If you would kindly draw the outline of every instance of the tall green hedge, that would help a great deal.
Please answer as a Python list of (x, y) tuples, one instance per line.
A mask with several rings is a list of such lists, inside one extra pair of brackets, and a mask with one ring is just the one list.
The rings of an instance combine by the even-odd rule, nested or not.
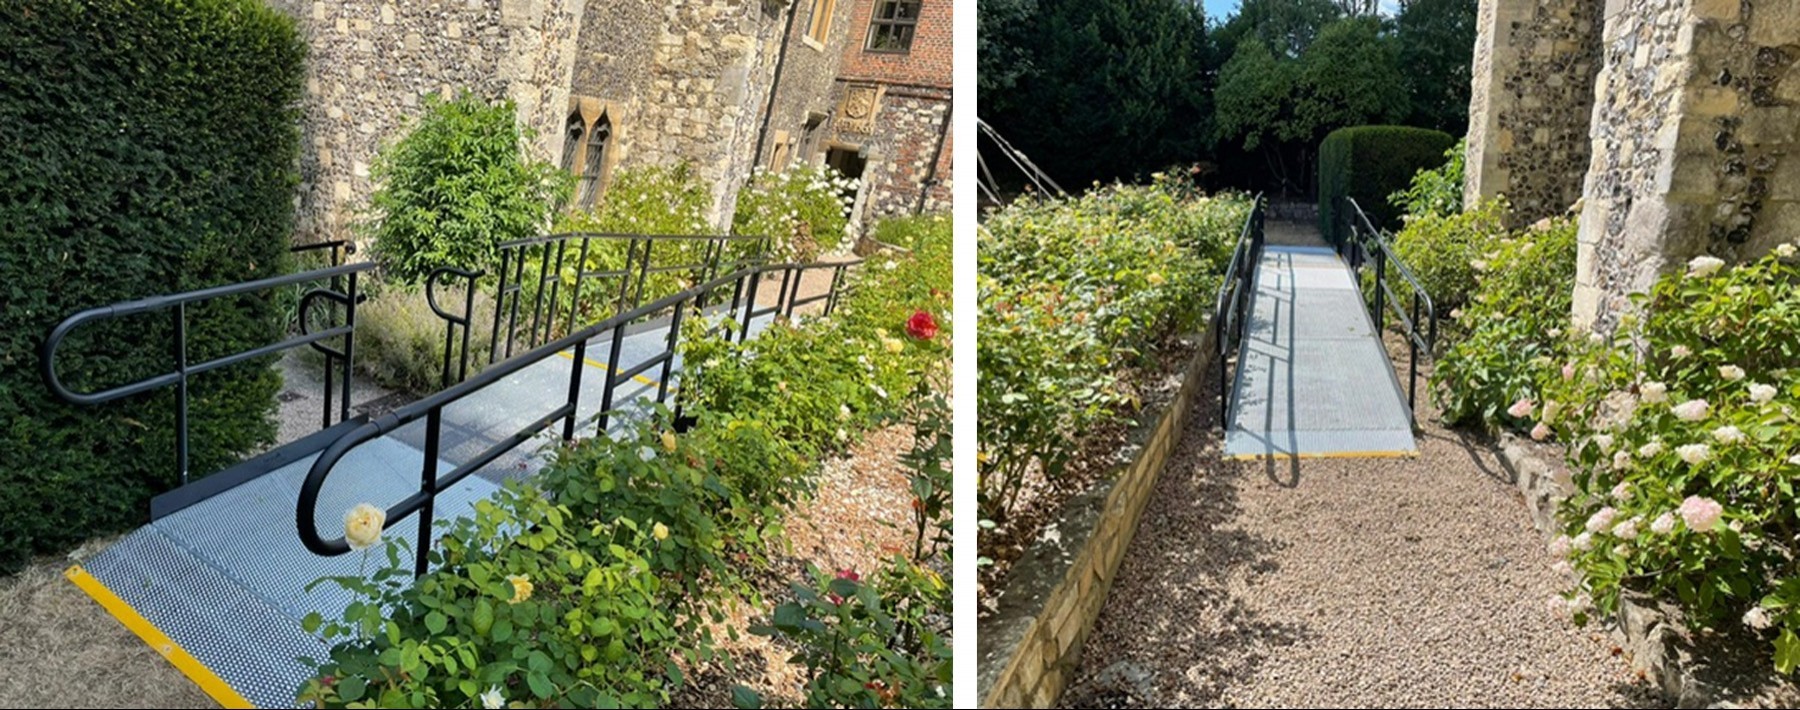
[(1340, 219), (1336, 211), (1337, 197), (1354, 198), (1377, 228), (1397, 229), (1402, 211), (1389, 203), (1390, 194), (1408, 188), (1415, 173), (1420, 170), (1436, 168), (1442, 163), (1444, 152), (1457, 142), (1455, 138), (1441, 131), (1403, 126), (1356, 126), (1337, 130), (1328, 135), (1321, 145), (1319, 160), (1319, 215), (1321, 232), (1336, 243), (1342, 239)]
[[(0, 3), (0, 257), (0, 572), (17, 567), (30, 558), (142, 522), (148, 497), (176, 483), (174, 393), (165, 391), (94, 407), (73, 407), (53, 398), (37, 374), (38, 351), (51, 325), (76, 310), (125, 300), (270, 276), (282, 268), (292, 228), (305, 48), (291, 19), (255, 0), (38, 0)], [(199, 375), (191, 383), (194, 475), (216, 471), (272, 438), (277, 375), (264, 362)], [(59, 361), (67, 382), (81, 390), (114, 385), (171, 370), (173, 316), (162, 313), (83, 329), (64, 343)], [(278, 310), (270, 298), (241, 298), (189, 309), (189, 355), (196, 361), (270, 342), (282, 335)]]

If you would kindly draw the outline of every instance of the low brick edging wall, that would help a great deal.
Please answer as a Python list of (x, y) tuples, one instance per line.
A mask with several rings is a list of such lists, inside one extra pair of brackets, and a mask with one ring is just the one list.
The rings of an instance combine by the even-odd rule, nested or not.
[(1216, 342), (1209, 327), (1184, 372), (1180, 389), (1160, 411), (1142, 411), (1140, 424), (1130, 433), (1125, 450), (1136, 450), (1130, 464), (1123, 465), (1092, 488), (1068, 500), (1060, 516), (1014, 566), (994, 614), (979, 625), (978, 690), (981, 707), (1050, 707), (1058, 700), (1076, 668), (1084, 642), (1102, 608), (1120, 564), (1136, 532), (1143, 511), (1168, 458), (1181, 438), (1184, 425), (1211, 369)]
[[(1621, 598), (1616, 618), (1607, 620), (1611, 634), (1632, 668), (1658, 687), (1679, 708), (1729, 707), (1719, 689), (1697, 677), (1693, 655), (1681, 638), (1682, 632), (1651, 599), (1628, 595)], [(1570, 485), (1555, 480), (1555, 472), (1567, 466), (1562, 462), (1547, 462), (1530, 446), (1514, 434), (1502, 433), (1499, 438), (1500, 457), (1514, 475), (1514, 483), (1523, 494), (1534, 525), (1549, 539), (1561, 533), (1555, 519), (1557, 503), (1575, 492)]]

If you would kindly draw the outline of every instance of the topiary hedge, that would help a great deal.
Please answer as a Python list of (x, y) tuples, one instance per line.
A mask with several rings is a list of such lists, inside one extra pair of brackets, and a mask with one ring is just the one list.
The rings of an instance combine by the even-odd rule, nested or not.
[(1340, 129), (1329, 134), (1321, 145), (1319, 161), (1319, 216), (1321, 233), (1336, 243), (1342, 240), (1340, 218), (1336, 212), (1337, 198), (1344, 197), (1354, 198), (1377, 228), (1393, 229), (1398, 227), (1401, 210), (1389, 203), (1389, 196), (1410, 186), (1412, 178), (1419, 170), (1437, 168), (1443, 161), (1443, 155), (1457, 140), (1441, 131), (1401, 126), (1358, 126)]
[[(167, 390), (95, 407), (72, 407), (53, 397), (37, 373), (38, 351), (51, 325), (80, 308), (269, 276), (282, 269), (292, 227), (305, 47), (291, 19), (255, 0), (146, 0), (98, 3), (75, 0), (0, 4), (0, 147), (0, 286), (0, 572), (16, 568), (29, 559), (141, 521), (148, 497), (176, 483), (174, 394)], [(213, 472), (274, 437), (273, 410), (280, 379), (268, 366), (245, 365), (200, 375), (191, 382), (193, 474)], [(160, 313), (83, 328), (63, 343), (59, 361), (65, 380), (78, 391), (116, 385), (172, 370), (172, 315)], [(188, 309), (190, 360), (201, 361), (280, 337), (282, 319), (270, 298), (242, 298)]]

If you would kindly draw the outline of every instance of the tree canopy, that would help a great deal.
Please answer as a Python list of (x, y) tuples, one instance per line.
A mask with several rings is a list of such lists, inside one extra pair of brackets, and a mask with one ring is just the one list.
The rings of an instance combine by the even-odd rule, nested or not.
[(983, 0), (979, 5), (981, 115), (1057, 179), (1069, 184), (1147, 173), (1178, 163), (1210, 163), (1224, 185), (1306, 191), (1319, 140), (1336, 128), (1373, 123), (1414, 125), (1459, 134), (1465, 133), (1476, 0), (1404, 0), (1388, 15), (1375, 0), (1244, 0), (1234, 16), (1210, 23), (1195, 0)]

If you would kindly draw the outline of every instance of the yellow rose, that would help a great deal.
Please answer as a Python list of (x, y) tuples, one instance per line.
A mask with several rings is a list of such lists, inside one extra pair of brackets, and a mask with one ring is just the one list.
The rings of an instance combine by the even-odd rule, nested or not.
[(661, 442), (664, 449), (670, 452), (674, 452), (677, 447), (677, 439), (675, 434), (671, 431), (664, 431), (661, 435)]
[(509, 601), (510, 604), (516, 604), (528, 600), (532, 594), (533, 586), (527, 575), (508, 575), (507, 580), (512, 584), (514, 591), (514, 595)]
[(668, 539), (669, 534), (669, 530), (663, 523), (659, 522), (654, 524), (652, 531), (655, 538), (660, 541)]
[(345, 514), (345, 539), (353, 550), (364, 550), (374, 546), (380, 541), (385, 521), (385, 511), (367, 503), (360, 503)]
[(903, 351), (904, 347), (904, 342), (900, 340), (886, 337), (881, 338), (886, 351), (890, 353), (897, 354)]
[(1159, 272), (1152, 272), (1147, 278), (1148, 282), (1152, 285), (1161, 286), (1167, 281)]

